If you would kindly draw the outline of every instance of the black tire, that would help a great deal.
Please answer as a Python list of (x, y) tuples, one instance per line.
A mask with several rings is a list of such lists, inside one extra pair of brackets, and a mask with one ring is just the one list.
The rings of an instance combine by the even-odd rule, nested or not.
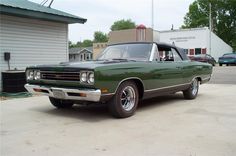
[[(113, 96), (108, 105), (110, 113), (115, 117), (118, 118), (124, 118), (132, 116), (135, 112), (138, 104), (139, 98), (139, 94), (138, 89), (136, 85), (133, 81), (126, 81), (122, 83), (118, 88), (115, 95)], [(131, 96), (133, 97), (128, 97)]]
[(229, 66), (229, 64), (226, 64), (226, 66)]
[(192, 82), (189, 88), (188, 89), (183, 91), (184, 98), (187, 99), (195, 99), (197, 96), (199, 88), (199, 82), (197, 78), (195, 78)]
[(72, 107), (74, 103), (71, 101), (58, 99), (51, 97), (49, 97), (49, 99), (52, 105), (55, 106), (55, 107), (60, 109), (61, 108), (71, 108)]
[(222, 64), (219, 64), (219, 66), (222, 66)]

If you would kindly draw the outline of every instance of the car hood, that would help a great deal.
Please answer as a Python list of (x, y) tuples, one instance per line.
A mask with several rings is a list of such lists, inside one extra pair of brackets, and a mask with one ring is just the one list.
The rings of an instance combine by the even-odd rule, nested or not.
[(92, 70), (98, 67), (107, 67), (112, 66), (112, 67), (116, 66), (118, 67), (123, 66), (123, 67), (129, 64), (129, 65), (132, 64), (137, 67), (140, 62), (128, 61), (124, 61), (116, 60), (114, 61), (95, 61), (77, 62), (63, 62), (59, 64), (47, 65), (40, 65), (32, 67), (28, 67), (31, 68), (38, 68), (44, 70), (49, 70), (66, 69), (90, 69)]

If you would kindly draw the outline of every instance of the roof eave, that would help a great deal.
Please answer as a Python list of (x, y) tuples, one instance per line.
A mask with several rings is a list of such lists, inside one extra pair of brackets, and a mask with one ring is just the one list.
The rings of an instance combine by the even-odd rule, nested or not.
[(76, 23), (80, 23), (84, 24), (87, 20), (88, 19), (80, 18), (76, 18), (65, 16), (61, 16), (53, 14), (46, 13), (42, 12), (35, 11), (23, 9), (15, 8), (2, 5), (0, 5), (0, 13), (3, 14), (16, 16), (20, 17), (24, 17), (38, 19), (50, 21), (52, 21), (64, 23), (71, 24)]

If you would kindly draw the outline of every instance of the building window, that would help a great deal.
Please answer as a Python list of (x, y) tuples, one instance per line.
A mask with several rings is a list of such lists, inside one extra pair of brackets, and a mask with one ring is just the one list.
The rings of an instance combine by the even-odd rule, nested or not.
[(87, 60), (90, 60), (89, 55), (88, 53), (87, 56)]
[(206, 48), (202, 48), (202, 54), (206, 54)]
[(195, 48), (195, 55), (197, 55), (201, 54), (201, 48)]
[(188, 54), (188, 49), (184, 49), (184, 51), (186, 54), (187, 56)]
[(190, 55), (194, 55), (194, 49), (190, 49), (189, 52), (190, 50)]

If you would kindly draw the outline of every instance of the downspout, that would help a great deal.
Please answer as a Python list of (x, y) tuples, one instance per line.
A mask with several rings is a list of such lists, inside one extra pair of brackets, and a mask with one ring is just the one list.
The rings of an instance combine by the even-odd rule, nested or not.
[(68, 29), (69, 25), (70, 24), (66, 24), (66, 61), (69, 61), (69, 38), (68, 33), (69, 35), (68, 31), (69, 27)]

